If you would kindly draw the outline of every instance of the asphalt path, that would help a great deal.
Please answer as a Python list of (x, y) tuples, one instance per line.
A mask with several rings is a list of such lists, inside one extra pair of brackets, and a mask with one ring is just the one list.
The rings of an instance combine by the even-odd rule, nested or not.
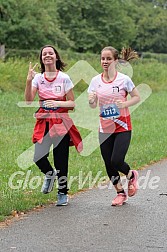
[(138, 192), (135, 196), (128, 199), (127, 203), (122, 206), (116, 207), (111, 206), (111, 201), (115, 196), (115, 192), (113, 188), (109, 189), (107, 185), (100, 189), (96, 188), (77, 194), (71, 198), (68, 206), (64, 207), (59, 207), (52, 205), (39, 211), (32, 211), (19, 220), (4, 228), (0, 228), (0, 251), (5, 252), (67, 252), (111, 252), (163, 252), (167, 252), (167, 161), (163, 160), (144, 169), (139, 171), (139, 188)]

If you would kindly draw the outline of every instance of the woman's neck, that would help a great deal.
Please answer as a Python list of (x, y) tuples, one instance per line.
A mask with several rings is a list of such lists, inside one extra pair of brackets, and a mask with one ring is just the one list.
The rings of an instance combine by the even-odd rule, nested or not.
[(113, 81), (114, 80), (117, 73), (116, 69), (111, 70), (111, 68), (108, 72), (108, 70), (103, 72), (103, 79), (108, 82)]
[(52, 79), (56, 77), (57, 75), (58, 69), (57, 71), (56, 67), (47, 67), (46, 65), (45, 70), (45, 77), (48, 79)]

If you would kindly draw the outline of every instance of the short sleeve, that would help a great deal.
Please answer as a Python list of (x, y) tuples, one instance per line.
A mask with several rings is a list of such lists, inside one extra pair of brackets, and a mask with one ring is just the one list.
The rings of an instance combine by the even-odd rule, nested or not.
[(67, 92), (74, 87), (74, 86), (69, 76), (67, 76), (63, 79), (65, 80), (63, 81), (65, 93), (69, 93)]
[(125, 89), (129, 94), (135, 87), (135, 86), (132, 80), (127, 76), (126, 80), (125, 81)]
[(87, 91), (89, 93), (95, 92), (96, 88), (95, 90), (95, 84), (94, 77), (91, 81)]
[(38, 90), (38, 84), (39, 74), (36, 74), (33, 80), (32, 81), (32, 86), (37, 88)]

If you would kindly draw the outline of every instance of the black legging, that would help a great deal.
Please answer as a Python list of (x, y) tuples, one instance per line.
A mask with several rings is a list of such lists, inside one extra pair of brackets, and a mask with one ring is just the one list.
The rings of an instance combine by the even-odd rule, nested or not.
[(69, 151), (69, 147), (70, 137), (68, 133), (64, 136), (55, 137), (51, 138), (48, 133), (48, 123), (46, 126), (45, 136), (41, 144), (37, 142), (35, 145), (34, 161), (41, 171), (45, 174), (52, 174), (48, 172), (53, 172), (53, 168), (50, 163), (48, 159), (50, 148), (53, 143), (53, 149), (54, 165), (57, 171), (58, 181), (59, 186), (58, 191), (66, 194), (68, 190), (67, 185), (68, 164)]
[(126, 175), (128, 175), (130, 168), (128, 164), (124, 161), (130, 142), (131, 138), (131, 131), (128, 131), (124, 132), (110, 134), (104, 133), (99, 133), (100, 150), (104, 161), (107, 173), (110, 180), (112, 181), (113, 185), (115, 185), (120, 181), (120, 177), (119, 172), (121, 172)]

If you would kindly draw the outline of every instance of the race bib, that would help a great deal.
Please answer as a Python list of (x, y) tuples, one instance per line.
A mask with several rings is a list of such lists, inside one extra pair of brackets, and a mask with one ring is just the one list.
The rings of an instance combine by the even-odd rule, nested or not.
[(114, 119), (120, 117), (120, 113), (119, 108), (115, 105), (117, 104), (109, 104), (101, 106), (100, 111), (100, 116), (105, 119)]

